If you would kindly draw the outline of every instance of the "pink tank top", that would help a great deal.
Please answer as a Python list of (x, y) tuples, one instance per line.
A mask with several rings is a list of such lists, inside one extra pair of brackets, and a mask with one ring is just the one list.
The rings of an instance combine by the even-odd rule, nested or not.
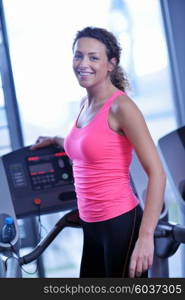
[(74, 125), (64, 141), (64, 147), (67, 154), (73, 162), (73, 171), (76, 194), (77, 194), (77, 203), (81, 220), (88, 222), (92, 222), (103, 221), (120, 215), (134, 208), (139, 202), (134, 193), (130, 184), (129, 169), (132, 157), (132, 152), (133, 148), (126, 136), (122, 136), (113, 131), (109, 126), (108, 121), (108, 115), (112, 102), (120, 95), (125, 93), (119, 90), (118, 90), (108, 99), (106, 101), (89, 124), (82, 128), (77, 128), (77, 121), (83, 108), (83, 106)]

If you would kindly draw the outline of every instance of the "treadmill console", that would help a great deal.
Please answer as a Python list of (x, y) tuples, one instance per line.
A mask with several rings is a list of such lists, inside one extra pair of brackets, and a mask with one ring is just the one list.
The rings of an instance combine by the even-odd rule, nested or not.
[(31, 215), (38, 214), (38, 209), (40, 214), (52, 213), (58, 211), (76, 208), (76, 196), (73, 179), (72, 164), (71, 160), (68, 157), (63, 149), (54, 146), (44, 147), (37, 150), (31, 150), (29, 145), (28, 146), (9, 153), (1, 157), (3, 166), (6, 174), (9, 187), (17, 218)]

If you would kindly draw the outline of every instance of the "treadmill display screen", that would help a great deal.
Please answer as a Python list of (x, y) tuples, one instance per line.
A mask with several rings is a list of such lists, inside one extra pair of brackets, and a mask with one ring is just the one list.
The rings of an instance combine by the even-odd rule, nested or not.
[(32, 175), (34, 175), (35, 173), (39, 174), (37, 173), (45, 173), (54, 172), (53, 167), (51, 163), (41, 163), (39, 164), (31, 165), (30, 164), (29, 169)]

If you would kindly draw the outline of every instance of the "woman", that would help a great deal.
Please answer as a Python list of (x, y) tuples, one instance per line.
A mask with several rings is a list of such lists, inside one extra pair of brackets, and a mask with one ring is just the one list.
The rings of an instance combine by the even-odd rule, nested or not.
[[(65, 140), (59, 137), (40, 137), (32, 149), (46, 146), (53, 143), (64, 146), (66, 152), (73, 161), (73, 169), (79, 213), (84, 234), (84, 241), (80, 277), (147, 277), (147, 270), (152, 266), (154, 250), (154, 232), (162, 208), (166, 177), (159, 156), (142, 114), (136, 105), (125, 92), (127, 83), (124, 73), (119, 64), (120, 60), (121, 49), (115, 36), (105, 29), (93, 27), (87, 27), (77, 33), (73, 45), (74, 56), (73, 61), (73, 69), (80, 85), (86, 89), (87, 96), (82, 99), (80, 112), (74, 125)], [(137, 198), (132, 191), (129, 178), (129, 167), (131, 162), (133, 149), (134, 149), (148, 177), (148, 184), (144, 211), (142, 212)]]

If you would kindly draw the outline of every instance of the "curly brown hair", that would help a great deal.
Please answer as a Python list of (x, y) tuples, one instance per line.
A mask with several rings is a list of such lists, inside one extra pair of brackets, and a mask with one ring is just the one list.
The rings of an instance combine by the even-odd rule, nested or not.
[(106, 51), (109, 62), (112, 58), (116, 58), (117, 64), (112, 72), (111, 71), (110, 77), (112, 84), (119, 89), (123, 91), (124, 91), (129, 87), (129, 83), (125, 72), (121, 66), (119, 65), (120, 61), (121, 53), (122, 49), (117, 39), (114, 34), (103, 28), (93, 27), (85, 27), (85, 28), (77, 32), (75, 39), (74, 38), (72, 49), (74, 50), (75, 45), (78, 39), (82, 38), (83, 37), (87, 37), (94, 38), (100, 41), (106, 46)]

